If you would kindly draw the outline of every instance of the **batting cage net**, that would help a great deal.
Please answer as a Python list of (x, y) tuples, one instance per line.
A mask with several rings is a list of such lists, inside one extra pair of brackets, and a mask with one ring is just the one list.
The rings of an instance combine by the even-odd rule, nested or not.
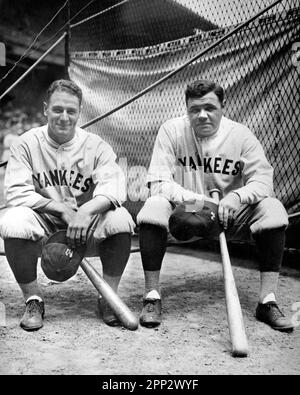
[[(187, 84), (198, 78), (217, 80), (226, 90), (225, 115), (248, 126), (260, 140), (274, 169), (275, 193), (291, 214), (299, 211), (300, 203), (299, 149), (300, 145), (299, 128), (299, 85), (300, 61), (297, 56), (300, 46), (300, 9), (298, 0), (283, 0), (182, 70), (130, 104), (88, 127), (88, 130), (98, 134), (112, 145), (127, 176), (128, 184), (128, 195), (127, 208), (135, 216), (146, 198), (145, 177), (156, 135), (161, 124), (168, 119), (185, 113), (184, 91)], [(70, 78), (76, 81), (83, 90), (84, 98), (81, 125), (113, 109), (171, 72), (274, 2), (270, 0), (239, 1), (235, 0), (120, 0), (116, 1), (96, 1), (86, 8), (74, 22), (71, 28), (70, 51)], [(86, 0), (71, 0), (71, 17), (85, 4)]]

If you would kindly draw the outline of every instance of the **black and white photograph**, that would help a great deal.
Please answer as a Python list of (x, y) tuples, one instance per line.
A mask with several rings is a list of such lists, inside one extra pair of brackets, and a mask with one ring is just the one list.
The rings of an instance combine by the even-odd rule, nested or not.
[(202, 376), (267, 375), (300, 375), (300, 83), (300, 6), (297, 0), (0, 0), (0, 376), (93, 376), (93, 391), (181, 390), (200, 391)]

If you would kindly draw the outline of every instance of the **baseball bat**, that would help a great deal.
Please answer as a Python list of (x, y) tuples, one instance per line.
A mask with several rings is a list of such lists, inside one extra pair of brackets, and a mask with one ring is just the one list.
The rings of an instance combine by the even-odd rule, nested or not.
[[(247, 357), (249, 350), (243, 319), (241, 307), (233, 274), (225, 234), (223, 230), (219, 236), (219, 240), (221, 252), (224, 282), (227, 316), (231, 341), (232, 347), (232, 355), (236, 357)], [(219, 202), (220, 192), (217, 188), (210, 191), (211, 196), (217, 203)]]
[(83, 270), (89, 279), (98, 291), (103, 297), (107, 302), (115, 314), (126, 328), (130, 330), (136, 330), (138, 327), (138, 319), (116, 293), (103, 278), (100, 274), (91, 264), (87, 259), (83, 258), (83, 259), (80, 265)]

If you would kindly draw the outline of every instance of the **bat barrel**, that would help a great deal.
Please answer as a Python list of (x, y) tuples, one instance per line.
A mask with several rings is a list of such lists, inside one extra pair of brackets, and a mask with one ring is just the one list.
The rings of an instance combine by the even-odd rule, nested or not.
[[(248, 344), (243, 320), (242, 311), (235, 283), (229, 254), (227, 246), (226, 237), (224, 231), (222, 231), (219, 236), (220, 247), (221, 251), (224, 282), (227, 316), (232, 348), (232, 355), (235, 357), (246, 357), (248, 354)], [(211, 196), (218, 204), (220, 197), (220, 191), (217, 189), (213, 189), (209, 191)]]
[(237, 291), (233, 274), (225, 236), (224, 231), (220, 235), (220, 245), (222, 258), (222, 262), (224, 281), (226, 305), (228, 321), (229, 331), (232, 344), (232, 352), (233, 356), (240, 357), (246, 357), (248, 354), (248, 345), (243, 319), (241, 306), (239, 301), (239, 297)]
[(138, 319), (116, 293), (102, 277), (92, 265), (84, 258), (80, 265), (83, 270), (89, 279), (108, 304), (125, 327), (130, 330), (136, 330), (138, 327)]

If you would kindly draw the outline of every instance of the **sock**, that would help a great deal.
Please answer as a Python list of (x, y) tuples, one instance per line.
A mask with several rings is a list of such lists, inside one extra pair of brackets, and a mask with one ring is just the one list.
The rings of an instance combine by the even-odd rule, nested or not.
[(5, 251), (7, 260), (12, 270), (17, 282), (20, 284), (27, 284), (31, 283), (35, 281), (37, 277), (38, 243), (31, 240), (13, 238), (9, 238), (4, 240)]
[(279, 272), (281, 267), (283, 254), (284, 250), (285, 240), (285, 228), (277, 228), (275, 229), (265, 230), (257, 234), (253, 235), (258, 249), (258, 256), (260, 267), (260, 272)]
[(103, 267), (103, 273), (109, 277), (120, 277), (124, 270), (128, 260), (130, 254), (131, 242), (131, 237), (129, 233), (118, 233), (104, 240), (99, 246), (99, 253), (100, 257)]
[(167, 230), (164, 228), (156, 225), (148, 224), (141, 224), (140, 226), (139, 239), (141, 251), (141, 255), (143, 267), (144, 271), (160, 271), (162, 264), (163, 258), (166, 250), (167, 238)]
[(262, 304), (265, 304), (269, 302), (276, 302), (276, 298), (274, 293), (273, 292), (271, 293), (266, 296), (265, 297), (262, 302)]
[(39, 302), (43, 302), (43, 299), (37, 295), (32, 295), (34, 296), (30, 296), (25, 302), (26, 303), (30, 301), (31, 300), (38, 300)]
[(103, 268), (103, 278), (110, 286), (117, 293), (119, 283), (122, 275), (126, 266), (130, 254), (131, 242), (131, 235), (128, 233), (118, 233), (106, 239), (100, 244), (99, 249), (99, 253)]
[(152, 290), (146, 294), (145, 299), (161, 299), (160, 295), (157, 290), (154, 289)]
[(117, 294), (118, 290), (118, 287), (121, 279), (121, 275), (117, 276), (110, 276), (104, 273), (103, 274), (103, 278)]
[(29, 283), (25, 284), (23, 284), (19, 283), (19, 285), (23, 294), (24, 300), (26, 301), (32, 297), (33, 296), (37, 296), (37, 297), (42, 299), (42, 294), (39, 288), (39, 286), (37, 282), (37, 280), (35, 280)]
[(146, 298), (148, 293), (154, 290), (157, 292), (154, 294), (159, 296), (159, 280), (162, 263), (166, 249), (167, 241), (167, 230), (164, 228), (156, 225), (148, 224), (141, 224), (140, 226), (139, 239), (141, 251), (141, 256), (145, 279), (145, 292)]
[(259, 301), (260, 303), (264, 303), (265, 298), (270, 294), (274, 294), (274, 298), (276, 293), (279, 275), (279, 273), (277, 272), (261, 272), (260, 275), (260, 290)]
[(159, 295), (159, 284), (160, 270), (156, 270), (158, 271), (144, 271), (145, 281), (145, 294), (147, 294), (152, 291), (155, 290)]

